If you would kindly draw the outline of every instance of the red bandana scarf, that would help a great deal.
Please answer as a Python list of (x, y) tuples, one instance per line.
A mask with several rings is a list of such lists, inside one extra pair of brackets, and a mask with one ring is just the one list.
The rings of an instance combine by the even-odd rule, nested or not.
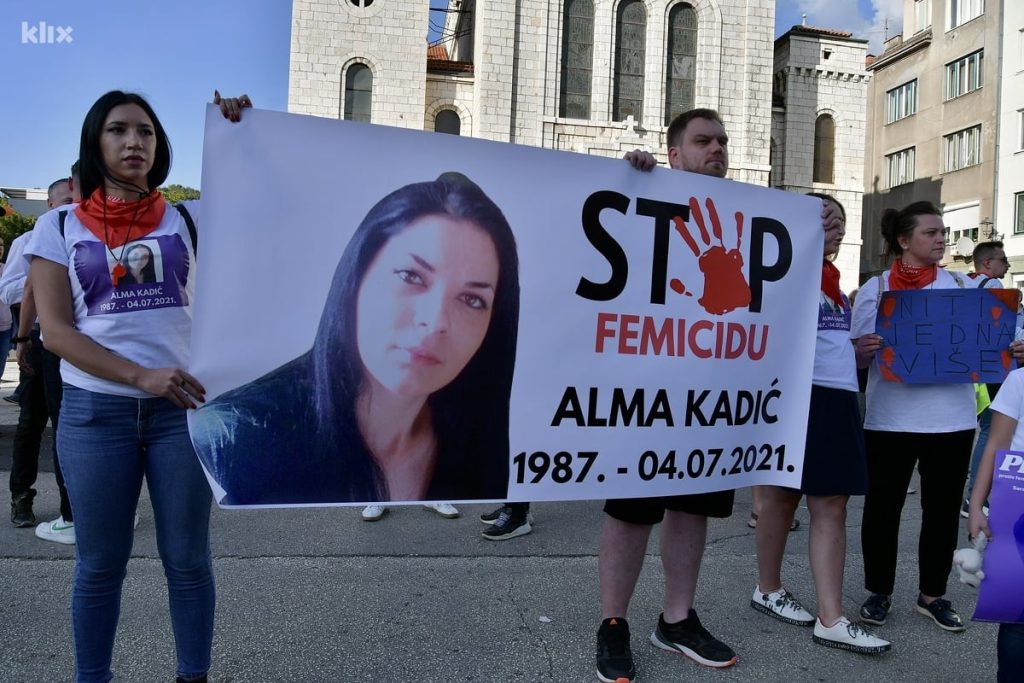
[(911, 266), (903, 263), (899, 257), (894, 263), (889, 274), (889, 289), (894, 290), (908, 290), (924, 288), (936, 280), (938, 267), (935, 263), (928, 266)]
[(137, 202), (127, 202), (107, 197), (102, 188), (98, 188), (78, 206), (75, 212), (77, 217), (87, 229), (110, 249), (124, 245), (131, 239), (138, 239), (150, 233), (160, 224), (167, 206), (162, 195), (155, 189)]
[(846, 308), (840, 286), (840, 270), (830, 261), (824, 259), (822, 267), (821, 291), (834, 302), (837, 307), (842, 308)]

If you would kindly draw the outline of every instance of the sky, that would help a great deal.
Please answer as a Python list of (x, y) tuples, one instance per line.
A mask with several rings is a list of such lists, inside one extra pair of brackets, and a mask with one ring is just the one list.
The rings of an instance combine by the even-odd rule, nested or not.
[[(44, 187), (65, 174), (76, 157), (82, 120), (92, 103), (105, 91), (116, 89), (143, 93), (155, 110), (170, 138), (175, 157), (167, 183), (200, 187), (204, 107), (217, 88), (224, 95), (248, 94), (257, 107), (286, 112), (290, 45), (291, 0), (183, 0), (145, 2), (138, 0), (0, 0), (0, 63), (4, 79), (0, 80), (0, 187)], [(887, 16), (890, 36), (901, 29), (902, 0), (778, 0), (776, 12), (776, 35), (780, 35), (807, 15), (808, 25), (850, 30), (858, 37), (870, 39), (872, 52), (879, 52)], [(445, 0), (430, 0), (432, 6), (445, 6)], [(438, 23), (444, 22), (441, 13), (431, 13)], [(40, 31), (40, 21), (55, 30)]]

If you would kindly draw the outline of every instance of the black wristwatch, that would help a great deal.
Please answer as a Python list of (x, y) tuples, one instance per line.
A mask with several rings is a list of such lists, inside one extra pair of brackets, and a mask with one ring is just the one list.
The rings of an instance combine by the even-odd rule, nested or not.
[(14, 336), (11, 340), (14, 344), (25, 342), (29, 342), (32, 340), (31, 336), (24, 336), (20, 337)]

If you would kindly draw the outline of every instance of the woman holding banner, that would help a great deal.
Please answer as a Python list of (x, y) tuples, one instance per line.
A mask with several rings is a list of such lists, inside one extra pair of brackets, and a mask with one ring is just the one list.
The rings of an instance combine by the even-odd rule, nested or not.
[[(1000, 624), (997, 643), (998, 671), (998, 683), (1007, 683), (1018, 680), (1024, 669), (1024, 593), (1020, 588), (1024, 583), (1024, 517), (1020, 506), (1000, 509), (996, 506), (1009, 504), (1023, 496), (1012, 483), (1005, 484), (1009, 489), (1004, 496), (990, 498), (998, 451), (1011, 450), (1024, 453), (1024, 368), (1010, 373), (991, 405), (992, 421), (988, 440), (978, 470), (976, 484), (971, 496), (969, 512), (969, 532), (972, 539), (983, 532), (989, 539), (993, 538), (989, 518), (982, 509), (991, 500), (993, 504), (990, 514), (1005, 521), (1003, 530), (1009, 538), (1000, 538), (1000, 541), (1011, 547), (1016, 547), (1016, 551), (999, 556), (990, 551), (989, 562), (1004, 561), (1008, 554), (1012, 559), (999, 567), (991, 567), (986, 563), (987, 580), (1001, 579), (1001, 585), (1008, 588), (993, 596), (1005, 621)], [(1003, 469), (1011, 473), (1011, 481), (1016, 479), (1021, 466), (1010, 456), (1004, 456), (1006, 465)], [(989, 600), (979, 600), (976, 618), (993, 619), (984, 615)]]
[(311, 350), (262, 377), (223, 394), (193, 414), (192, 433), (202, 463), (224, 493), (221, 504), (242, 505), (407, 501), (443, 501), (504, 498), (508, 482), (508, 416), (518, 323), (519, 295), (518, 258), (512, 230), (498, 206), (474, 183), (459, 173), (445, 173), (436, 180), (406, 185), (377, 202), (356, 229), (337, 266)]
[[(843, 615), (842, 592), (846, 542), (845, 525), (848, 496), (865, 494), (868, 486), (858, 396), (855, 349), (850, 343), (851, 305), (839, 285), (839, 271), (832, 262), (845, 236), (845, 210), (839, 202), (826, 194), (810, 194), (832, 204), (843, 218), (843, 228), (825, 233), (819, 317), (806, 447), (800, 490), (773, 486), (760, 486), (761, 510), (756, 528), (759, 578), (750, 603), (756, 609), (788, 623), (814, 627), (813, 639), (817, 644), (864, 653), (880, 653), (890, 650), (890, 643), (875, 636)], [(818, 617), (812, 616), (782, 585), (781, 568), (787, 537), (801, 494), (806, 494), (810, 517), (809, 557), (818, 599)]]
[[(210, 493), (189, 438), (185, 411), (203, 401), (204, 387), (187, 372), (195, 278), (193, 242), (184, 215), (168, 206), (157, 189), (167, 177), (171, 161), (171, 146), (155, 112), (140, 95), (112, 90), (98, 99), (87, 113), (82, 128), (79, 159), (83, 201), (66, 212), (51, 211), (40, 217), (26, 252), (46, 347), (62, 358), (61, 373), (65, 384), (57, 440), (62, 469), (75, 513), (77, 547), (72, 596), (76, 681), (110, 681), (112, 655), (120, 608), (121, 587), (132, 548), (135, 513), (143, 478), (147, 481), (157, 529), (157, 544), (167, 579), (171, 620), (176, 643), (178, 681), (206, 681), (211, 659), (215, 596), (209, 541)], [(135, 298), (125, 286), (131, 244), (143, 238), (160, 246), (163, 272), (169, 274), (161, 300)], [(248, 97), (224, 99), (214, 96), (226, 118), (238, 121), (241, 108), (251, 106)], [(197, 217), (197, 204), (192, 202), (185, 211)], [(137, 257), (138, 275), (146, 269)]]
[(882, 215), (881, 231), (894, 262), (890, 270), (864, 283), (858, 294), (854, 308), (851, 334), (861, 359), (870, 359), (866, 398), (865, 437), (869, 483), (863, 516), (862, 535), (866, 589), (871, 593), (860, 609), (861, 620), (871, 624), (884, 625), (891, 608), (895, 578), (900, 517), (915, 464), (920, 472), (922, 519), (919, 543), (919, 594), (916, 601), (916, 610), (931, 619), (943, 630), (957, 632), (965, 628), (960, 616), (944, 596), (958, 535), (959, 512), (975, 428), (975, 398), (973, 384), (906, 384), (883, 379), (876, 354), (881, 348), (881, 337), (875, 333), (877, 312), (882, 292), (887, 290), (944, 289), (964, 287), (963, 279), (937, 266), (944, 254), (946, 230), (938, 208), (922, 200), (900, 210), (888, 209)]

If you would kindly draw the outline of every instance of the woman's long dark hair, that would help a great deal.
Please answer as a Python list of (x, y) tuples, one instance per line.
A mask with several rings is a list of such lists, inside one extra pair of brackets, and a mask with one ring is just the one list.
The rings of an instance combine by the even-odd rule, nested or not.
[(156, 189), (165, 181), (170, 170), (172, 155), (171, 148), (164, 129), (152, 108), (144, 98), (137, 94), (120, 91), (110, 91), (100, 97), (92, 106), (86, 116), (82, 126), (79, 158), (80, 170), (81, 198), (86, 199), (98, 188), (102, 188), (106, 179), (113, 179), (103, 160), (100, 144), (100, 139), (107, 116), (113, 108), (125, 104), (139, 105), (152, 121), (156, 138), (156, 149), (152, 167), (147, 175), (148, 190)]
[(386, 243), (417, 220), (426, 216), (443, 216), (472, 223), (490, 235), (499, 258), (499, 273), (490, 323), (480, 348), (454, 381), (428, 397), (439, 451), (429, 499), (498, 498), (506, 496), (508, 472), (508, 415), (515, 356), (519, 309), (518, 258), (514, 235), (501, 210), (477, 185), (461, 174), (447, 172), (434, 181), (407, 185), (386, 196), (369, 211), (349, 242), (336, 268), (311, 354), (317, 439), (344, 459), (349, 489), (345, 500), (371, 501), (389, 499), (381, 472), (359, 431), (355, 405), (364, 380), (364, 372), (357, 346), (356, 313), (358, 292), (367, 270)]

